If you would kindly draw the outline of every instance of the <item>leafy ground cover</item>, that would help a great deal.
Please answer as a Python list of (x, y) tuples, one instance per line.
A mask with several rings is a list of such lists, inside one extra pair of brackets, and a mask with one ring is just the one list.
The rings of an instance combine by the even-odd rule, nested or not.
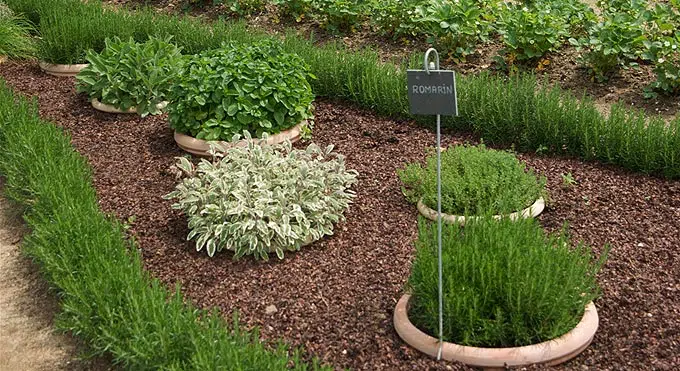
[[(446, 364), (436, 362), (405, 345), (392, 330), (391, 317), (396, 299), (402, 294), (414, 254), (413, 242), (417, 235), (417, 210), (403, 198), (396, 171), (407, 163), (425, 160), (424, 148), (434, 143), (433, 132), (408, 120), (394, 121), (333, 101), (317, 101), (314, 141), (322, 145), (334, 144), (337, 151), (346, 154), (347, 167), (358, 170), (357, 199), (346, 215), (347, 221), (336, 226), (336, 233), (297, 253), (289, 253), (283, 261), (264, 264), (249, 260), (233, 261), (227, 254), (210, 258), (195, 251), (193, 243), (186, 242), (186, 218), (159, 197), (173, 189), (177, 181), (171, 169), (175, 156), (182, 155), (163, 116), (147, 118), (108, 115), (94, 111), (83, 96), (77, 95), (73, 84), (65, 84), (63, 79), (44, 76), (33, 63), (11, 63), (0, 70), (0, 74), (23, 93), (39, 97), (41, 114), (63, 126), (72, 136), (72, 143), (93, 165), (93, 181), (101, 208), (129, 224), (128, 231), (138, 242), (145, 268), (170, 288), (181, 282), (184, 296), (201, 308), (217, 307), (227, 314), (238, 307), (244, 327), (261, 326), (264, 339), (283, 339), (295, 345), (305, 345), (306, 355), (317, 355), (333, 366), (360, 369), (448, 369)], [(677, 336), (679, 332), (680, 263), (678, 218), (680, 214), (680, 183), (631, 173), (614, 167), (567, 158), (520, 154), (520, 159), (546, 178), (552, 201), (538, 220), (549, 232), (559, 231), (567, 220), (572, 241), (584, 240), (599, 257), (605, 243), (612, 243), (607, 262), (598, 276), (603, 296), (595, 302), (602, 321), (594, 342), (582, 355), (557, 370), (588, 369), (673, 369), (679, 367)], [(475, 141), (473, 136), (444, 134), (443, 146)], [(567, 188), (563, 174), (570, 174), (573, 180)], [(447, 365), (454, 369), (467, 369), (458, 365)]]

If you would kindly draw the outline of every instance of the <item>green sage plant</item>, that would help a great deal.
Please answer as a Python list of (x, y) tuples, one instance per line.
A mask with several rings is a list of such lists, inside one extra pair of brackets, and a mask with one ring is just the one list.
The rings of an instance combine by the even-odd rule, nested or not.
[[(606, 259), (608, 246), (596, 261), (590, 248), (581, 243), (572, 247), (566, 234), (546, 235), (538, 222), (532, 219), (525, 219), (514, 222), (507, 218), (498, 221), (488, 218), (466, 223), (464, 228), (458, 225), (443, 225), (442, 236), (443, 299), (443, 337), (446, 341), (468, 346), (487, 347), (509, 347), (530, 345), (557, 338), (573, 329), (582, 318), (586, 304), (598, 297), (600, 293), (596, 280), (596, 275)], [(437, 232), (436, 224), (425, 222), (420, 218), (416, 257), (406, 286), (412, 295), (408, 318), (420, 329), (433, 336), (438, 335)]]
[(34, 30), (33, 26), (21, 15), (14, 14), (0, 7), (0, 12), (4, 12), (0, 16), (0, 57), (5, 56), (14, 59), (32, 58), (36, 52), (36, 45), (31, 35)]
[(104, 49), (100, 54), (92, 50), (87, 52), (87, 60), (90, 64), (77, 75), (77, 91), (86, 93), (92, 99), (96, 99), (103, 103), (108, 104), (125, 111), (132, 107), (136, 107), (137, 113), (144, 117), (149, 114), (156, 115), (161, 113), (170, 90), (171, 85), (180, 73), (183, 59), (179, 48), (171, 44), (169, 39), (163, 40), (153, 37), (143, 43), (137, 43), (131, 37), (127, 42), (117, 38), (106, 40)]
[(298, 56), (284, 52), (280, 43), (270, 40), (248, 45), (225, 44), (219, 49), (206, 51), (188, 60), (179, 79), (172, 89), (172, 104), (168, 107), (170, 126), (178, 131), (203, 140), (229, 140), (235, 134), (247, 130), (259, 137), (264, 133), (275, 133), (292, 127), (305, 120), (311, 120), (313, 95), (308, 80), (314, 78), (305, 62)]
[[(483, 144), (478, 146), (463, 145), (451, 147), (441, 153), (441, 170), (442, 212), (457, 215), (483, 215), (487, 213), (504, 214), (520, 210), (529, 206), (544, 193), (545, 179), (539, 178), (513, 155), (507, 152), (488, 149)], [(398, 174), (404, 185), (402, 189), (408, 200), (414, 203), (421, 199), (426, 206), (436, 209), (437, 203), (436, 154), (430, 154), (427, 158), (424, 166), (419, 163), (408, 164), (404, 169), (398, 170)]]
[[(312, 143), (303, 150), (293, 149), (291, 143), (259, 146), (245, 131), (246, 147), (238, 146), (226, 149), (217, 144), (211, 149), (213, 162), (203, 159), (196, 166), (184, 157), (178, 158), (177, 166), (186, 176), (174, 191), (163, 197), (178, 200), (172, 207), (183, 211), (188, 218), (189, 231), (188, 240), (195, 239), (197, 252), (205, 248), (209, 257), (224, 249), (234, 250), (234, 260), (248, 254), (267, 261), (269, 252), (275, 252), (280, 259), (284, 259), (284, 251), (296, 251), (302, 245), (333, 233), (333, 224), (344, 219), (343, 213), (356, 195), (349, 189), (356, 181), (356, 171), (346, 170), (343, 156), (332, 152), (332, 145), (323, 149)], [(242, 138), (238, 135), (234, 135), (233, 142)]]

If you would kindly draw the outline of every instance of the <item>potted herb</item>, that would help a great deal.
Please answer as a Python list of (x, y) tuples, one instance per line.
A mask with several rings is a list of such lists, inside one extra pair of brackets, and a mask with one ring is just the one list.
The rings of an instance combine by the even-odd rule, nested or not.
[[(307, 244), (333, 233), (333, 223), (344, 219), (343, 212), (348, 208), (355, 193), (349, 189), (356, 181), (356, 171), (346, 170), (343, 156), (332, 152), (332, 146), (323, 149), (311, 143), (305, 150), (293, 149), (289, 140), (281, 144), (261, 146), (253, 141), (246, 131), (246, 147), (234, 146), (227, 148), (214, 143), (210, 151), (214, 161), (203, 159), (196, 166), (184, 157), (178, 158), (177, 166), (186, 177), (176, 186), (176, 190), (163, 197), (178, 200), (172, 207), (183, 211), (188, 218), (190, 231), (187, 238), (196, 240), (197, 252), (205, 248), (209, 256), (224, 249), (234, 251), (234, 258), (250, 255), (267, 260), (269, 252), (274, 252), (282, 260), (285, 251), (294, 251)], [(231, 142), (238, 142), (241, 136), (235, 135)]]
[(0, 2), (0, 64), (11, 58), (30, 58), (34, 56), (35, 52), (35, 43), (29, 34), (34, 30), (32, 26), (24, 17), (14, 14), (11, 10), (4, 2)]
[[(497, 221), (490, 218), (473, 220), (462, 228), (459, 224), (445, 225), (442, 232), (443, 330), (442, 358), (462, 362), (472, 366), (501, 368), (534, 364), (556, 364), (564, 362), (582, 352), (592, 340), (598, 326), (597, 311), (592, 301), (600, 294), (595, 278), (606, 257), (607, 247), (598, 262), (591, 257), (590, 249), (582, 244), (572, 247), (566, 235), (546, 236), (538, 223), (532, 219), (512, 221), (507, 218)], [(439, 335), (437, 233), (436, 225), (421, 219), (416, 256), (407, 285), (408, 293), (399, 300), (394, 313), (395, 329), (402, 339), (415, 348), (432, 356), (437, 356), (439, 341), (435, 337)]]
[[(509, 215), (511, 219), (535, 217), (543, 211), (545, 204), (543, 199), (545, 179), (539, 178), (513, 155), (507, 152), (488, 149), (483, 145), (476, 146), (460, 145), (441, 152), (441, 160), (442, 220), (449, 223), (456, 222), (464, 223), (467, 215), (485, 215), (490, 212), (498, 219), (502, 215)], [(427, 158), (424, 166), (419, 163), (408, 164), (404, 169), (398, 170), (398, 174), (405, 187), (401, 189), (409, 201), (416, 203), (420, 213), (429, 219), (437, 220), (437, 183), (436, 173), (437, 159), (436, 154), (430, 154)]]
[(268, 143), (279, 143), (285, 140), (297, 141), (313, 117), (312, 110), (313, 95), (308, 79), (314, 78), (305, 62), (297, 55), (285, 53), (278, 42), (267, 40), (258, 43), (247, 45), (225, 44), (219, 49), (207, 51), (193, 57), (186, 64), (183, 72), (172, 90), (172, 103), (168, 108), (170, 125), (175, 131), (175, 139), (180, 147), (194, 154), (207, 156), (209, 148), (207, 141), (228, 141), (232, 136), (245, 130), (252, 133), (258, 139), (265, 133), (269, 134)]
[(169, 39), (163, 40), (156, 38), (151, 38), (143, 43), (138, 43), (131, 39), (123, 41), (116, 37), (105, 41), (105, 49), (100, 53), (91, 50), (87, 52), (87, 58), (89, 65), (76, 76), (78, 92), (87, 93), (91, 100), (93, 107), (104, 112), (117, 113), (138, 113), (143, 117), (149, 114), (155, 115), (160, 114), (167, 104), (166, 99), (172, 83), (181, 70), (182, 56), (179, 48), (171, 44)]

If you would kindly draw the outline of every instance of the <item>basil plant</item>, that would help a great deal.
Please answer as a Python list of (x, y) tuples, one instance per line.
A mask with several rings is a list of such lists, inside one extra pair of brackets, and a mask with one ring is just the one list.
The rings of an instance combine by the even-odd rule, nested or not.
[[(343, 214), (356, 194), (349, 188), (356, 183), (357, 171), (346, 169), (343, 155), (332, 152), (333, 145), (323, 148), (311, 143), (305, 150), (293, 149), (289, 141), (282, 144), (261, 146), (245, 131), (247, 146), (236, 146), (227, 149), (216, 143), (211, 147), (212, 161), (202, 159), (196, 166), (185, 157), (179, 157), (176, 166), (185, 176), (172, 192), (163, 197), (176, 200), (171, 208), (181, 210), (188, 218), (189, 233), (187, 239), (195, 239), (197, 252), (205, 248), (209, 257), (224, 249), (234, 250), (234, 260), (249, 254), (267, 261), (269, 252), (275, 252), (279, 259), (283, 259), (285, 251), (297, 251), (303, 245), (333, 233), (333, 224), (344, 219)], [(240, 135), (234, 135), (233, 141), (240, 139)]]

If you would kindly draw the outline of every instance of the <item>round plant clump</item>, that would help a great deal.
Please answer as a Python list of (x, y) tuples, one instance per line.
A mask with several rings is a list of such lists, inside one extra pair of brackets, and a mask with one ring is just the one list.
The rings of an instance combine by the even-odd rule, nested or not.
[[(234, 258), (252, 254), (257, 258), (267, 259), (270, 252), (275, 252), (282, 260), (285, 251), (296, 251), (301, 246), (333, 233), (333, 224), (344, 219), (343, 214), (356, 194), (349, 189), (356, 181), (356, 171), (345, 169), (344, 156), (332, 152), (333, 145), (323, 148), (311, 143), (305, 150), (293, 149), (289, 140), (281, 144), (259, 145), (246, 133), (246, 147), (234, 146), (223, 149), (221, 144), (213, 143), (213, 161), (202, 159), (196, 166), (184, 157), (178, 158), (177, 166), (185, 176), (174, 191), (163, 197), (176, 200), (172, 207), (183, 211), (188, 219), (189, 233), (187, 239), (196, 239), (197, 252), (205, 248), (209, 256), (224, 249), (235, 251)], [(235, 135), (232, 141), (237, 142), (241, 137)]]
[[(483, 145), (474, 146), (460, 145), (443, 150), (441, 154), (442, 213), (456, 215), (472, 215), (507, 214), (527, 208), (544, 194), (545, 179), (538, 177), (512, 154), (504, 151), (488, 149)], [(397, 172), (404, 185), (403, 192), (409, 201), (416, 203), (421, 200), (430, 209), (437, 210), (437, 178), (436, 174), (437, 160), (436, 152), (426, 158), (426, 164), (412, 163)]]
[(220, 49), (206, 51), (190, 59), (172, 92), (172, 103), (168, 108), (170, 125), (177, 132), (208, 141), (229, 141), (233, 135), (247, 131), (259, 138), (264, 133), (274, 134), (292, 127), (303, 121), (312, 119), (312, 104), (314, 97), (308, 79), (314, 78), (305, 62), (297, 55), (285, 53), (279, 43), (269, 40), (247, 45), (223, 44)]
[(116, 37), (112, 39), (106, 39), (104, 50), (100, 54), (91, 50), (87, 52), (87, 60), (89, 64), (76, 76), (78, 92), (85, 92), (91, 100), (95, 100), (105, 106), (111, 106), (110, 111), (117, 110), (123, 112), (135, 112), (143, 116), (160, 114), (165, 106), (170, 87), (180, 72), (183, 58), (180, 48), (170, 43), (170, 39), (151, 38), (143, 43), (137, 43), (131, 38), (126, 42)]
[[(572, 247), (566, 234), (546, 235), (535, 219), (511, 220), (507, 218), (497, 221), (490, 218), (467, 221), (465, 226), (444, 224), (442, 234), (443, 303), (443, 341), (460, 345), (487, 348), (515, 347), (536, 344), (562, 336), (573, 329), (583, 317), (586, 305), (600, 295), (595, 276), (605, 260), (605, 252), (598, 261), (593, 258), (590, 247), (580, 244)], [(438, 337), (438, 287), (437, 224), (421, 220), (416, 255), (407, 286), (411, 296), (408, 317), (417, 328), (433, 337)]]

